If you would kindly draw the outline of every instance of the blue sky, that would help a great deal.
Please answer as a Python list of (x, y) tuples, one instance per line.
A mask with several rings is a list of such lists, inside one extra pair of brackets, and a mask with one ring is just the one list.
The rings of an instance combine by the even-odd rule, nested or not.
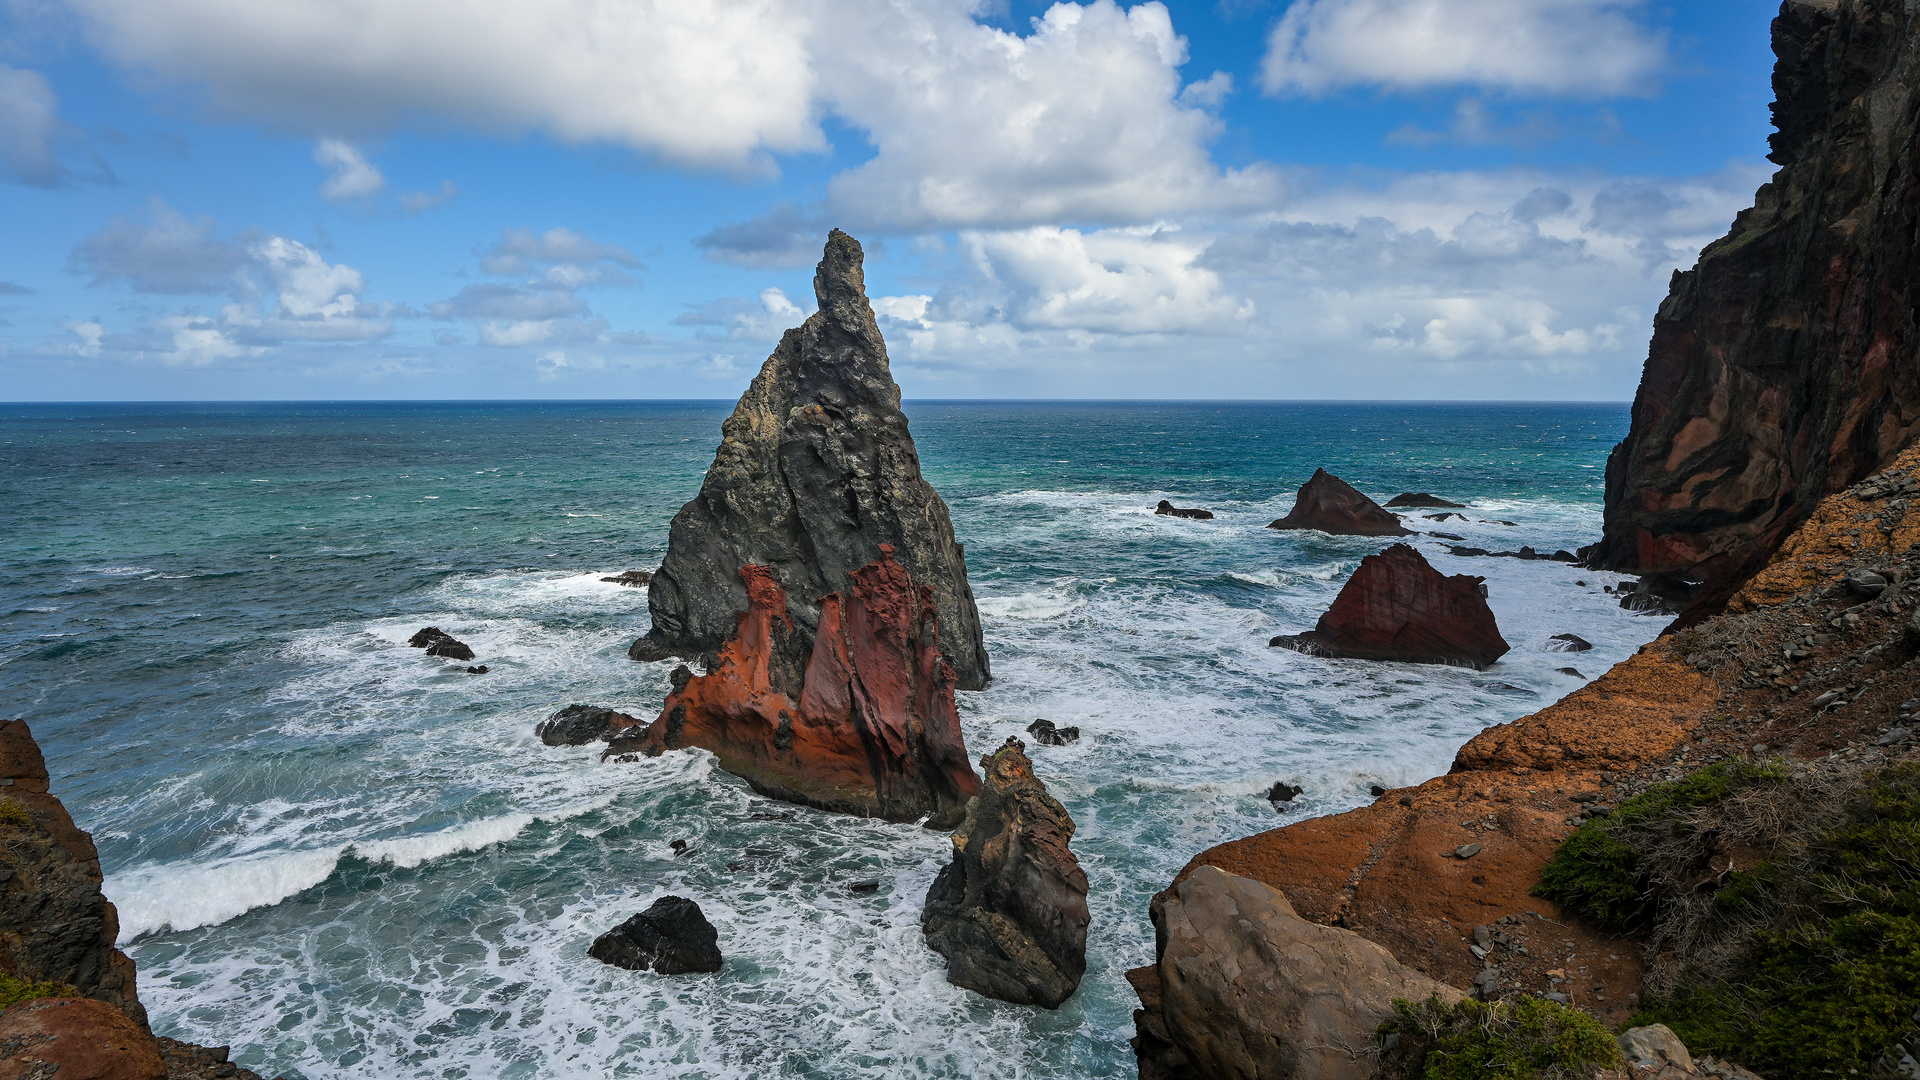
[(554, 0), (534, 6), (510, 0), (48, 0), (0, 8), (0, 399), (137, 399), (734, 397), (784, 330), (812, 311), (811, 268), (829, 226), (859, 236), (896, 375), (908, 397), (1628, 399), (1668, 277), (1724, 230), (1766, 177), (1772, 5), (1752, 0), (1253, 0), (1137, 5), (921, 0)]

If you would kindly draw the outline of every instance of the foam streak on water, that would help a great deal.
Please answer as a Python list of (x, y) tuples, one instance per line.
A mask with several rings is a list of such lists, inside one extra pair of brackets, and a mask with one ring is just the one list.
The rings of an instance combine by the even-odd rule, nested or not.
[[(952, 507), (993, 657), (994, 685), (960, 698), (965, 735), (977, 755), (1041, 716), (1084, 732), (1074, 747), (1029, 747), (1039, 773), (1073, 814), (1093, 912), (1086, 983), (1057, 1013), (992, 1003), (949, 985), (917, 928), (922, 897), (949, 850), (944, 835), (766, 801), (694, 751), (631, 764), (601, 764), (596, 748), (545, 748), (531, 726), (567, 702), (594, 702), (646, 717), (659, 708), (672, 664), (632, 664), (624, 649), (646, 627), (644, 592), (599, 581), (607, 573), (658, 565), (670, 515), (699, 484), (724, 405), (10, 407), (0, 413), (0, 491), (18, 508), (21, 540), (0, 562), (0, 678), (46, 748), (58, 790), (96, 838), (156, 1030), (234, 1047), (243, 1065), (292, 1077), (1129, 1077), (1132, 998), (1121, 974), (1152, 957), (1146, 902), (1197, 849), (1300, 817), (1362, 805), (1370, 784), (1406, 785), (1442, 772), (1466, 737), (1553, 700), (1624, 657), (1659, 629), (1601, 591), (1617, 578), (1553, 563), (1457, 558), (1431, 537), (1411, 540), (1444, 572), (1482, 574), (1512, 653), (1491, 671), (1309, 658), (1265, 645), (1271, 635), (1309, 628), (1355, 566), (1385, 541), (1266, 530), (1320, 464), (1381, 498), (1408, 489), (1473, 500), (1468, 522), (1408, 520), (1492, 549), (1576, 547), (1598, 535), (1600, 466), (1626, 420), (1622, 407), (910, 405), (923, 462)], [(593, 937), (669, 892), (696, 898), (719, 930), (727, 967), (717, 975), (663, 977), (608, 968), (585, 956)], [(404, 645), (428, 623), (466, 640), (490, 672), (478, 677)], [(1307, 789), (1284, 819), (1259, 796), (1281, 778)], [(1151, 515), (1159, 498), (1216, 512), (1201, 523)], [(1595, 642), (1585, 654), (1546, 651), (1562, 631)]]

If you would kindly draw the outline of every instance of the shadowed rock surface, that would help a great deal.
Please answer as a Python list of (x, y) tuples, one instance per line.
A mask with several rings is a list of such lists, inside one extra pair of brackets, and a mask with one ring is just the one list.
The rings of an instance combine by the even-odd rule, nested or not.
[(1377, 1072), (1375, 1028), (1393, 1014), (1393, 999), (1460, 1001), (1465, 994), (1402, 965), (1388, 950), (1352, 932), (1301, 919), (1283, 894), (1266, 884), (1202, 865), (1153, 900), (1150, 910), (1156, 932), (1156, 964), (1127, 973), (1144, 1006), (1134, 1014), (1140, 1080), (1183, 1080), (1192, 1076), (1238, 1080), (1370, 1080)]
[(719, 971), (723, 962), (716, 928), (707, 920), (696, 902), (682, 897), (669, 895), (656, 900), (650, 907), (594, 940), (588, 955), (607, 964), (633, 970), (652, 970), (664, 975)]
[(1466, 575), (1442, 576), (1412, 547), (1396, 543), (1380, 554), (1366, 557), (1311, 632), (1273, 638), (1270, 644), (1313, 655), (1442, 664), (1486, 668), (1511, 649), (1500, 633), (1484, 593), (1483, 578)]
[(1442, 499), (1425, 492), (1398, 494), (1384, 505), (1389, 508), (1401, 507), (1416, 508), (1449, 508), (1454, 509), (1465, 508), (1466, 504), (1457, 503)]
[(1659, 310), (1627, 437), (1608, 458), (1605, 532), (1592, 564), (1632, 572), (1676, 572), (1706, 581), (1682, 619), (1689, 624), (1717, 610), (1821, 500), (1879, 469), (1920, 430), (1920, 323), (1920, 185), (1920, 13), (1901, 0), (1787, 0), (1771, 29), (1776, 62), (1770, 161), (1782, 166), (1723, 238), (1704, 248), (1694, 269), (1677, 274)]
[(1074, 993), (1085, 970), (1088, 880), (1068, 846), (1076, 828), (1064, 807), (1046, 792), (1017, 738), (1010, 738), (1002, 748), (982, 760), (985, 781), (978, 796), (968, 804), (965, 823), (953, 833), (954, 859), (937, 875), (924, 904), (922, 927), (929, 947), (948, 958), (948, 981), (991, 998), (1055, 1009)]
[[(754, 565), (739, 568), (749, 603), (708, 675), (674, 672), (675, 687), (657, 719), (638, 735), (614, 739), (606, 756), (700, 747), (716, 754), (723, 769), (744, 779), (761, 794), (830, 810), (906, 822), (926, 816), (932, 826), (950, 828), (959, 823), (979, 783), (968, 760), (954, 701), (954, 674), (938, 650), (941, 626), (932, 589), (920, 586), (894, 558), (891, 545), (880, 545), (879, 559), (848, 574), (842, 589), (819, 599), (817, 634), (803, 636), (790, 615), (791, 605), (772, 568)], [(776, 675), (778, 665), (802, 656), (804, 670), (791, 693)]]
[(1168, 500), (1160, 500), (1155, 509), (1155, 515), (1176, 517), (1197, 520), (1211, 520), (1214, 516), (1211, 511), (1195, 508), (1181, 508), (1173, 506)]
[(611, 740), (622, 731), (643, 726), (641, 721), (634, 717), (608, 708), (584, 704), (572, 704), (554, 713), (535, 727), (535, 734), (548, 746), (577, 746), (599, 741)]
[(941, 645), (962, 689), (982, 689), (991, 678), (977, 611), (945, 503), (924, 479), (878, 327), (864, 291), (862, 249), (852, 237), (834, 229), (813, 279), (819, 311), (785, 335), (722, 427), (723, 439), (699, 492), (672, 520), (668, 552), (647, 589), (653, 628), (629, 650), (635, 661), (674, 657), (709, 661), (735, 632), (736, 617), (748, 604), (737, 572), (745, 565), (767, 566), (786, 590), (798, 652), (774, 666), (774, 679), (788, 695), (798, 696), (800, 668), (822, 615), (816, 599), (842, 588), (848, 574), (879, 559), (880, 545), (892, 544), (897, 559), (916, 580), (931, 589), (943, 633)]
[(1413, 530), (1406, 529), (1397, 517), (1343, 481), (1318, 468), (1309, 481), (1299, 489), (1295, 505), (1287, 515), (1270, 523), (1269, 528), (1284, 530), (1311, 529), (1339, 535), (1388, 536), (1413, 535)]

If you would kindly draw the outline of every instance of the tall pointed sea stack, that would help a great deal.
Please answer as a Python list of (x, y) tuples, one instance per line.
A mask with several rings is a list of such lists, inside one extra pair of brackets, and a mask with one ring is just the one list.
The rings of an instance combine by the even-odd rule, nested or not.
[(861, 245), (849, 235), (833, 230), (813, 279), (819, 310), (800, 327), (788, 330), (723, 426), (723, 439), (698, 495), (684, 506), (671, 523), (668, 554), (648, 589), (653, 628), (629, 650), (636, 661), (679, 657), (713, 664), (749, 601), (739, 573), (744, 565), (764, 566), (787, 592), (787, 614), (797, 632), (773, 660), (773, 684), (795, 699), (820, 618), (819, 597), (845, 589), (849, 574), (878, 560), (884, 543), (915, 582), (932, 590), (941, 647), (963, 689), (982, 689), (991, 678), (978, 615), (945, 503), (923, 477), (879, 328), (864, 292)]
[(1725, 236), (1704, 248), (1694, 269), (1676, 274), (1659, 311), (1628, 434), (1607, 465), (1605, 535), (1591, 557), (1597, 566), (1628, 571), (1680, 573), (1704, 582), (1688, 619), (1710, 615), (1767, 559), (1822, 498), (1877, 471), (1920, 432), (1920, 257), (1920, 12), (1905, 0), (1786, 0), (1772, 26), (1775, 95), (1770, 160), (1782, 166)]

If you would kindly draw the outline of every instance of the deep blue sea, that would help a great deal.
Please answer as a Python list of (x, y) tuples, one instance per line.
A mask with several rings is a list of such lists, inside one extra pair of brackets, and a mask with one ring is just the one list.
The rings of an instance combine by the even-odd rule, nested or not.
[[(1627, 429), (1625, 405), (907, 403), (926, 475), (948, 500), (982, 614), (996, 681), (960, 699), (966, 736), (977, 754), (1041, 716), (1084, 732), (1077, 746), (1031, 748), (1038, 773), (1073, 815), (1093, 913), (1086, 982), (1057, 1013), (991, 1002), (949, 985), (917, 928), (923, 895), (950, 850), (945, 835), (761, 799), (696, 750), (631, 764), (600, 764), (596, 748), (546, 748), (530, 735), (535, 722), (572, 701), (657, 712), (672, 664), (632, 664), (624, 651), (648, 627), (645, 592), (600, 582), (604, 574), (658, 566), (670, 517), (697, 489), (731, 403), (533, 403), (0, 405), (0, 502), (9, 512), (0, 563), (0, 713), (30, 721), (66, 805), (95, 838), (156, 1031), (223, 1045), (259, 1073), (301, 1078), (626, 1077), (1132, 1077), (1132, 999), (1121, 974), (1152, 959), (1147, 900), (1200, 848), (1299, 818), (1363, 804), (1370, 784), (1405, 785), (1440, 773), (1471, 734), (1545, 705), (1609, 666), (1655, 635), (1661, 622), (1623, 613), (1601, 587), (1617, 577), (1550, 562), (1455, 558), (1430, 537), (1415, 543), (1444, 572), (1483, 574), (1511, 653), (1490, 671), (1318, 659), (1266, 646), (1270, 635), (1309, 628), (1360, 559), (1387, 541), (1265, 530), (1319, 465), (1381, 500), (1408, 489), (1473, 503), (1466, 522), (1409, 520), (1489, 548), (1574, 548), (1599, 536), (1604, 456)], [(668, 892), (696, 899), (719, 930), (727, 965), (716, 975), (665, 977), (610, 968), (585, 956), (592, 938)], [(403, 644), (430, 623), (470, 643), (491, 672), (477, 676)], [(1260, 796), (1283, 778), (1306, 786), (1297, 809), (1280, 815)], [(1215, 511), (1210, 523), (1153, 516), (1159, 498)], [(1545, 650), (1561, 631), (1597, 644), (1577, 657)]]

